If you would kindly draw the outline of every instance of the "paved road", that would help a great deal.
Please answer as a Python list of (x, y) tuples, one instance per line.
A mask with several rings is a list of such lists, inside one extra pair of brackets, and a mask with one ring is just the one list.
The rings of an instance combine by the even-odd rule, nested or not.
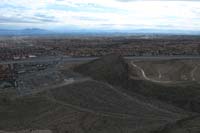
[[(64, 62), (81, 62), (90, 61), (100, 58), (98, 57), (71, 57), (66, 56), (62, 57), (48, 57), (32, 58), (22, 60), (8, 61), (0, 61), (0, 64), (16, 64), (33, 63), (40, 63), (57, 62), (61, 61)], [(138, 57), (136, 56), (132, 56), (128, 57), (124, 57), (125, 59), (130, 60), (159, 60), (163, 59), (161, 60), (176, 59), (200, 59), (200, 56), (161, 56), (157, 57), (145, 56), (141, 56), (143, 57), (139, 56)]]

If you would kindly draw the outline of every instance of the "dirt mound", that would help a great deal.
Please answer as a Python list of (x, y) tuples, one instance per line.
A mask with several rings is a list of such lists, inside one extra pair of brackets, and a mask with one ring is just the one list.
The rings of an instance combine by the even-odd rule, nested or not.
[(185, 114), (173, 112), (173, 111), (164, 109), (151, 103), (141, 101), (122, 92), (105, 83), (94, 81), (85, 81), (85, 82), (68, 85), (52, 89), (41, 93), (18, 98), (12, 101), (8, 104), (0, 105), (0, 129), (6, 131), (20, 131), (28, 129), (36, 129), (40, 130), (44, 129), (48, 129), (56, 133), (58, 132), (81, 133), (122, 133), (120, 132), (135, 133), (139, 132), (142, 133), (148, 133), (151, 131), (164, 126), (169, 123), (173, 122), (186, 116)]
[[(150, 70), (154, 71), (154, 67), (147, 67), (144, 61), (144, 67), (141, 62), (137, 62), (137, 66), (133, 68), (119, 55), (109, 55), (101, 58), (97, 60), (79, 66), (74, 69), (75, 71), (80, 73), (91, 77), (96, 80), (104, 81), (116, 87), (120, 87), (124, 88), (124, 91), (132, 94), (136, 93), (145, 97), (151, 98), (165, 102), (169, 104), (172, 104), (176, 106), (184, 109), (188, 111), (199, 112), (199, 102), (200, 98), (199, 97), (200, 93), (199, 89), (200, 89), (198, 82), (191, 81), (171, 82), (154, 82), (156, 79), (151, 80), (149, 75), (147, 72), (147, 79), (143, 78), (140, 78), (142, 71), (138, 67), (141, 67), (150, 72)], [(169, 61), (152, 61), (152, 63), (163, 64), (170, 66)], [(190, 64), (187, 64), (185, 68), (189, 69)], [(171, 62), (177, 64), (177, 60)], [(183, 69), (181, 69), (180, 74), (181, 72)], [(134, 74), (134, 78), (132, 78), (133, 76)]]
[[(101, 82), (93, 81), (88, 81), (81, 83), (73, 84), (63, 87), (51, 90), (51, 94), (54, 98), (54, 100), (69, 104), (86, 109), (92, 110), (96, 112), (102, 112), (106, 114), (120, 115), (125, 116), (129, 118), (133, 117), (134, 119), (136, 117), (135, 114), (141, 119), (144, 119), (149, 118), (153, 120), (154, 119), (158, 119), (155, 117), (160, 117), (163, 119), (170, 119), (171, 115), (172, 116), (171, 120), (175, 118), (177, 114), (171, 111), (157, 107), (154, 105), (147, 102), (141, 101), (135, 97), (132, 97), (125, 93), (121, 92), (121, 90), (119, 90), (107, 84)], [(154, 118), (152, 117), (150, 116), (154, 116)]]
[(84, 75), (89, 76), (96, 80), (105, 81), (113, 85), (126, 85), (129, 78), (129, 73), (128, 75), (129, 70), (127, 69), (129, 69), (128, 65), (125, 61), (120, 55), (112, 54), (110, 55), (108, 55), (101, 58), (88, 63), (83, 65), (77, 66), (79, 67), (74, 68), (74, 71), (81, 73)]

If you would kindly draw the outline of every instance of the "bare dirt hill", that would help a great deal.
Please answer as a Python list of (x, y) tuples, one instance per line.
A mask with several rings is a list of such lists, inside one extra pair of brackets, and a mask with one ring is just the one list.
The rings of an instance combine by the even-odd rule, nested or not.
[[(155, 133), (159, 132), (174, 133), (177, 131), (182, 132), (180, 131), (187, 132), (189, 128), (194, 133), (199, 132), (199, 121), (197, 113), (193, 112), (199, 112), (199, 97), (200, 91), (198, 83), (193, 81), (175, 82), (168, 84), (155, 82), (146, 79), (142, 79), (139, 70), (130, 68), (131, 66), (120, 55), (110, 55), (102, 58), (79, 66), (74, 68), (74, 71), (81, 73), (80, 79), (88, 79), (80, 82), (71, 82), (66, 84), (62, 84), (47, 86), (39, 91), (32, 91), (26, 95), (13, 98), (7, 98), (0, 99), (0, 132), (14, 132), (45, 131), (59, 133)], [(60, 72), (63, 77), (68, 77), (66, 72), (63, 70)], [(135, 80), (130, 76), (135, 73)], [(48, 79), (48, 75), (44, 76)], [(54, 77), (49, 78), (54, 80)], [(41, 84), (43, 84), (41, 79)], [(190, 118), (195, 115), (195, 117)]]
[(32, 95), (28, 95), (24, 97), (20, 97), (7, 103), (0, 105), (0, 129), (6, 131), (22, 131), (30, 129), (37, 130), (49, 130), (53, 132), (70, 133), (125, 133), (123, 132), (132, 133), (149, 133), (159, 128), (163, 127), (167, 124), (172, 123), (183, 118), (187, 117), (186, 113), (177, 113), (170, 109), (168, 110), (148, 102), (141, 101), (135, 97), (132, 97), (127, 94), (123, 93), (109, 85), (101, 82), (93, 81), (87, 81), (50, 89), (40, 93)]
[(129, 73), (128, 75), (129, 69), (128, 71), (129, 67), (128, 65), (125, 61), (122, 56), (115, 54), (110, 54), (112, 55), (108, 55), (101, 58), (88, 63), (83, 65), (79, 65), (79, 66), (74, 68), (74, 71), (81, 73), (87, 76), (89, 76), (96, 80), (105, 81), (111, 84), (116, 85), (122, 85), (126, 86), (129, 79)]
[[(141, 62), (137, 63), (138, 67), (135, 67), (131, 64), (128, 64), (123, 58), (118, 55), (109, 55), (89, 63), (85, 64), (79, 66), (74, 69), (75, 71), (83, 74), (84, 75), (92, 77), (94, 79), (106, 82), (116, 87), (120, 87), (129, 93), (136, 93), (144, 96), (162, 101), (182, 108), (189, 111), (195, 112), (199, 112), (200, 103), (199, 99), (200, 91), (200, 83), (193, 81), (186, 80), (188, 81), (163, 82), (156, 82), (160, 81), (151, 77), (146, 77), (150, 74), (144, 74), (143, 69), (139, 68), (142, 63)], [(175, 66), (177, 72), (179, 68), (180, 68), (179, 72), (180, 74), (183, 70), (187, 70), (193, 67), (191, 64), (191, 60), (186, 60), (190, 62), (186, 64), (184, 68), (179, 62), (180, 67)], [(156, 69), (156, 67), (149, 66), (144, 63), (143, 68), (145, 68), (145, 72), (153, 73)], [(173, 67), (170, 63), (170, 61), (161, 61), (169, 66)], [(171, 75), (176, 73), (168, 73), (168, 69), (166, 69), (166, 73)], [(158, 61), (152, 61), (152, 65), (156, 65), (154, 63)], [(177, 61), (173, 61), (172, 60), (172, 64), (175, 62), (177, 65)], [(182, 61), (182, 65), (183, 63), (185, 61)], [(162, 80), (165, 81), (167, 80)]]

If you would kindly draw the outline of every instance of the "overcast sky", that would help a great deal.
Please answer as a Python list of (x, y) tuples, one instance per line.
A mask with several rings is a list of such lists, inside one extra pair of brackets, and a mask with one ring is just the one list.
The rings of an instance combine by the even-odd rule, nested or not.
[(191, 30), (195, 30), (200, 31), (200, 3), (198, 0), (178, 1), (170, 0), (172, 1), (161, 0), (163, 1), (135, 0), (1, 0), (0, 5), (0, 28), (44, 28), (48, 29), (61, 28), (75, 28), (73, 27), (92, 29), (117, 29), (121, 30), (134, 29), (168, 29)]

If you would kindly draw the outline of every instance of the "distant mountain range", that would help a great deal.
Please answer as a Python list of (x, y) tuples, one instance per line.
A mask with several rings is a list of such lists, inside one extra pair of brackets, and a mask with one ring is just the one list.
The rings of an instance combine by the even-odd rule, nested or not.
[(147, 29), (143, 29), (125, 30), (112, 30), (100, 29), (102, 30), (96, 29), (76, 29), (78, 28), (72, 29), (65, 29), (59, 30), (61, 29), (48, 30), (35, 28), (31, 28), (29, 29), (0, 29), (0, 36), (13, 36), (34, 35), (62, 35), (66, 34), (81, 35), (112, 35), (124, 35), (141, 34), (160, 34), (185, 35), (200, 35), (200, 31), (180, 30), (171, 30)]
[(17, 36), (20, 35), (18, 36), (23, 35), (41, 35), (54, 34), (54, 32), (52, 31), (50, 31), (42, 29), (32, 28), (34, 29), (22, 29), (18, 30), (12, 29), (0, 29), (0, 36), (15, 35)]

